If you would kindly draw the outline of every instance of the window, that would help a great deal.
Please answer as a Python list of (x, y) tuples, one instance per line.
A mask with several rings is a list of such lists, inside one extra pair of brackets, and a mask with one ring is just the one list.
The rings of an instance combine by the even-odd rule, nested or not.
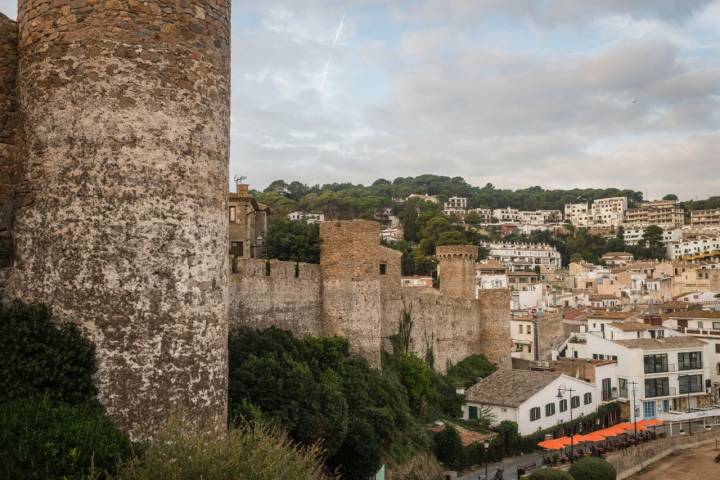
[(564, 412), (567, 411), (567, 401), (566, 399), (562, 399), (559, 403), (559, 410), (560, 412)]
[(652, 379), (645, 379), (645, 396), (649, 398), (650, 397), (669, 396), (669, 382), (668, 378), (656, 378)]
[(703, 323), (702, 321), (698, 321), (697, 324), (698, 325), (697, 328), (700, 329), (705, 328), (703, 327)]
[(541, 413), (540, 409), (539, 407), (535, 407), (530, 409), (530, 420), (533, 421), (540, 419)]
[(716, 343), (715, 346), (715, 351), (716, 353), (720, 353), (720, 343)]
[(239, 241), (232, 241), (231, 244), (230, 253), (231, 255), (239, 257), (243, 257), (244, 252), (243, 251), (243, 242)]
[(523, 334), (523, 326), (521, 323), (519, 326), (519, 333), (522, 334)]
[(680, 394), (696, 393), (703, 392), (703, 384), (702, 375), (700, 374), (698, 375), (683, 375), (678, 377), (679, 389)]
[(702, 368), (702, 352), (683, 352), (678, 354), (678, 366), (679, 370), (685, 370), (698, 369)]
[(643, 402), (643, 417), (646, 419), (650, 419), (655, 417), (655, 403), (656, 402), (653, 401), (649, 402)]
[(668, 371), (667, 354), (656, 354), (652, 355), (644, 355), (644, 373), (660, 373)]
[(236, 208), (235, 206), (231, 206), (230, 208), (229, 206), (229, 220), (231, 223), (235, 223), (236, 221)]
[(531, 329), (531, 325), (528, 325), (527, 328), (527, 333), (530, 334), (532, 333)]
[(547, 403), (545, 407), (545, 413), (546, 417), (551, 416), (555, 414), (555, 404), (553, 403)]
[(720, 322), (713, 322), (713, 329), (716, 330), (720, 330)]
[(580, 397), (578, 396), (573, 396), (571, 399), (571, 408), (576, 408), (580, 406)]
[(469, 406), (468, 409), (468, 415), (469, 419), (477, 419), (478, 417), (478, 407), (474, 406)]
[(387, 272), (387, 265), (383, 263), (379, 265), (379, 272), (381, 275), (385, 275)]
[(592, 394), (588, 392), (584, 394), (584, 404), (587, 405), (591, 403), (592, 403)]
[(611, 386), (611, 379), (609, 378), (604, 378), (606, 379), (602, 379), (602, 399), (603, 401), (607, 401), (611, 399), (612, 395)]

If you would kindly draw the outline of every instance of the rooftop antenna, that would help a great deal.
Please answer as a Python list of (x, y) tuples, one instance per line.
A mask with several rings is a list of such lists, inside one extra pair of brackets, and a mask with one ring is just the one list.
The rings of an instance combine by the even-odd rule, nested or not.
[(247, 176), (237, 175), (235, 175), (234, 178), (235, 184), (245, 182), (243, 181), (247, 179)]

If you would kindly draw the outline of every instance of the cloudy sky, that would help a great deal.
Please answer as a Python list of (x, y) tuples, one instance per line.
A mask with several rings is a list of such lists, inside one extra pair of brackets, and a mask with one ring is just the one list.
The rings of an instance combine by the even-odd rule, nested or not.
[[(336, 181), (368, 183), (376, 179), (432, 173), (463, 177), (474, 184), (513, 188), (535, 185), (560, 188), (613, 186), (643, 190), (650, 198), (673, 192), (686, 199), (720, 194), (720, 0), (249, 0), (233, 1), (233, 86), (231, 175), (245, 175), (253, 186), (261, 189), (274, 179), (299, 180), (312, 184)], [(14, 17), (15, 1), (0, 0), (0, 10)]]

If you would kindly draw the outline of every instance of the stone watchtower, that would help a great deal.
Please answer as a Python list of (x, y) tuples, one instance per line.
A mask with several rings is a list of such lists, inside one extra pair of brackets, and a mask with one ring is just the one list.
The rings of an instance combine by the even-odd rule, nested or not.
[(379, 241), (380, 228), (379, 223), (372, 221), (355, 220), (351, 221), (330, 221), (320, 223), (322, 292), (323, 315), (322, 326), (323, 334), (343, 336), (351, 339), (351, 348), (353, 352), (366, 358), (375, 367), (380, 367), (381, 332), (382, 324), (381, 275), (387, 275), (387, 266), (380, 262)]
[(123, 0), (98, 0), (90, 2), (19, 0), (19, 63), (17, 87), (21, 122), (18, 143), (21, 164), (15, 223), (15, 265), (9, 283), (9, 295), (31, 302), (45, 302), (53, 307), (57, 319), (75, 322), (97, 346), (99, 398), (118, 424), (135, 436), (152, 432), (174, 409), (184, 408), (190, 419), (214, 428), (224, 428), (227, 414), (228, 244), (227, 193), (228, 178), (230, 47), (230, 0), (158, 0), (150, 2)]
[(436, 257), (438, 264), (439, 287), (441, 292), (449, 297), (472, 299), (476, 299), (476, 263), (478, 255), (478, 247), (471, 245), (446, 245), (436, 247)]

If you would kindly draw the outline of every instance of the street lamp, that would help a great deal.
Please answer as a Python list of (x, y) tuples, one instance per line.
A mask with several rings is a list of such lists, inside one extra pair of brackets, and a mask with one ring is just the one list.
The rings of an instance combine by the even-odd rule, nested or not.
[(632, 411), (633, 415), (634, 431), (634, 436), (637, 441), (637, 419), (636, 400), (635, 396), (636, 392), (636, 388), (637, 382), (633, 381), (628, 383), (633, 386), (632, 387), (633, 401)]
[(484, 454), (485, 474), (485, 480), (487, 480), (488, 476), (488, 451), (490, 444), (489, 440), (487, 438), (483, 443), (484, 450)]
[[(569, 409), (570, 419), (570, 425), (572, 422), (572, 412), (573, 406), (572, 397), (573, 399), (572, 393), (576, 391), (576, 390), (562, 386), (559, 386), (558, 389), (557, 399), (563, 399), (563, 393), (567, 392), (569, 395), (569, 400), (570, 405)], [(574, 463), (574, 443), (573, 438), (572, 427), (571, 426), (570, 435), (570, 441), (571, 439), (570, 447), (571, 463)]]

